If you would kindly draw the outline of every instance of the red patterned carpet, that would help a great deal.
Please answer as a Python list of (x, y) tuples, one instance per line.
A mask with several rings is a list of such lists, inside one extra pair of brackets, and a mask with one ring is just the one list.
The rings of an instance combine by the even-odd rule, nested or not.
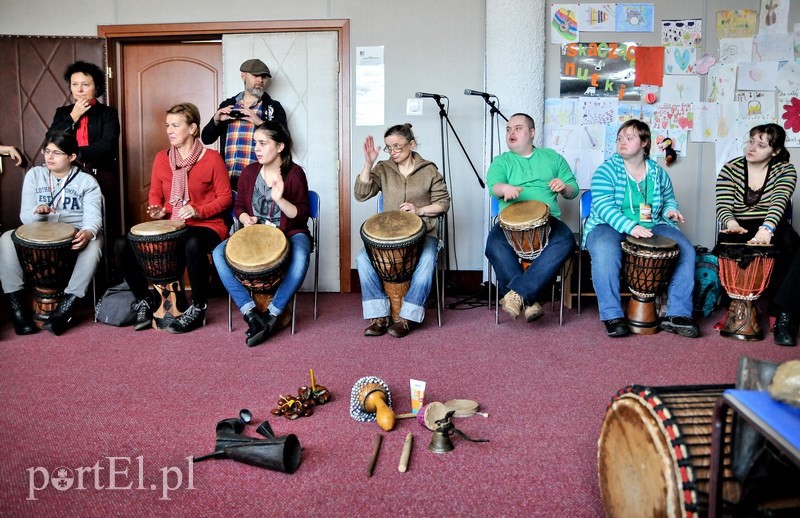
[[(226, 331), (226, 299), (212, 299), (207, 326), (184, 336), (94, 324), (85, 311), (82, 324), (57, 339), (46, 332), (18, 338), (5, 320), (0, 331), (1, 393), (0, 435), (5, 446), (0, 471), (0, 513), (4, 516), (218, 516), (235, 510), (271, 516), (598, 516), (603, 514), (597, 481), (597, 437), (610, 397), (626, 384), (662, 385), (732, 383), (740, 355), (782, 362), (800, 357), (800, 348), (781, 348), (771, 342), (744, 343), (718, 337), (711, 317), (702, 323), (703, 337), (694, 341), (665, 333), (647, 337), (608, 339), (593, 307), (580, 315), (568, 310), (561, 328), (555, 312), (532, 324), (503, 318), (499, 327), (488, 309), (446, 310), (443, 328), (436, 327), (435, 312), (429, 310), (425, 324), (405, 339), (362, 337), (359, 295), (322, 294), (318, 321), (311, 319), (309, 294), (300, 295), (296, 336), (285, 330), (260, 347), (244, 346), (244, 323), (236, 314), (234, 333)], [(390, 385), (397, 413), (409, 412), (409, 377), (427, 381), (427, 400), (476, 399), (490, 416), (457, 420), (456, 425), (470, 436), (492, 440), (481, 445), (454, 438), (455, 452), (437, 455), (426, 450), (432, 434), (412, 420), (401, 420), (395, 430), (386, 434), (373, 477), (365, 476), (378, 425), (356, 422), (348, 414), (352, 383), (366, 374), (381, 377)], [(253, 412), (255, 424), (269, 418), (276, 434), (296, 433), (303, 447), (302, 464), (293, 476), (223, 460), (188, 465), (187, 457), (212, 451), (216, 421), (237, 415), (244, 406)], [(292, 421), (269, 415), (279, 397), (307, 384), (309, 367), (335, 397), (309, 417)], [(416, 436), (408, 472), (399, 473), (397, 466), (406, 433)]]

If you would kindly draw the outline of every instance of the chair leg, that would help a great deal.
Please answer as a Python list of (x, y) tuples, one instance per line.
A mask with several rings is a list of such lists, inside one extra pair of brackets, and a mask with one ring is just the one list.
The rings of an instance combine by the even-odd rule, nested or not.
[(96, 311), (97, 303), (96, 279), (96, 274), (94, 275), (92, 279), (92, 285), (93, 303), (92, 310), (94, 314), (94, 322), (97, 322), (97, 315)]
[(565, 298), (565, 294), (564, 287), (565, 289), (566, 267), (566, 263), (562, 264), (561, 279), (561, 290), (560, 305), (559, 326), (563, 326), (563, 319)]
[(228, 330), (230, 334), (232, 331), (232, 299), (229, 293), (228, 298)]
[(491, 263), (489, 263), (488, 266), (488, 275), (487, 277), (488, 287), (490, 291), (488, 299), (488, 310), (491, 310), (492, 306), (492, 299), (491, 295), (492, 285), (492, 270)]
[(297, 293), (295, 292), (293, 296), (292, 303), (292, 313), (291, 330), (291, 334), (294, 335), (295, 333), (295, 327), (296, 309), (296, 305)]
[(495, 321), (496, 325), (499, 325), (499, 284), (497, 288), (495, 291)]
[[(315, 263), (314, 286), (314, 311), (313, 316), (316, 321), (317, 318), (318, 296), (318, 289), (319, 267), (319, 246), (317, 242), (315, 245)], [(316, 236), (316, 229), (315, 234)]]
[(582, 251), (579, 247), (577, 258), (578, 264), (578, 271), (577, 294), (577, 314), (581, 314), (582, 277)]
[(437, 310), (437, 315), (438, 327), (442, 327), (442, 300), (439, 275), (438, 268), (434, 272), (436, 292), (437, 304), (436, 302)]

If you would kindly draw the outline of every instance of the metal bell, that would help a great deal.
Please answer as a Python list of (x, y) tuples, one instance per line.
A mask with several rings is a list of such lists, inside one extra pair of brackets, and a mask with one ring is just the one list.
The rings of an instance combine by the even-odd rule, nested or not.
[(446, 453), (454, 450), (454, 446), (448, 433), (441, 428), (435, 431), (428, 447), (429, 450), (435, 453)]

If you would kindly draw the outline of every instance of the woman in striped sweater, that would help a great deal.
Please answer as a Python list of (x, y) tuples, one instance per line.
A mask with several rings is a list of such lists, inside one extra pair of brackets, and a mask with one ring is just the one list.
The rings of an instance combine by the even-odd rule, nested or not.
[(659, 324), (662, 329), (691, 338), (699, 337), (699, 329), (692, 317), (692, 294), (694, 283), (695, 251), (692, 245), (677, 227), (676, 222), (684, 223), (685, 219), (679, 211), (670, 179), (665, 170), (649, 157), (651, 145), (650, 126), (639, 120), (630, 120), (621, 125), (617, 134), (617, 152), (602, 164), (593, 175), (591, 187), (592, 197), (591, 211), (585, 227), (585, 244), (591, 255), (593, 282), (598, 299), (599, 311), (609, 336), (620, 337), (629, 334), (624, 320), (620, 294), (620, 273), (622, 262), (621, 242), (629, 235), (638, 238), (661, 236), (674, 240), (679, 246), (678, 262), (668, 287), (667, 317)]
[(791, 207), (791, 198), (797, 182), (797, 174), (794, 166), (789, 162), (790, 156), (785, 146), (785, 130), (777, 124), (767, 124), (751, 128), (744, 155), (725, 164), (717, 177), (716, 188), (716, 213), (721, 229), (717, 241), (729, 243), (772, 244), (777, 252), (771, 285), (765, 295), (772, 300), (771, 313), (777, 316), (774, 334), (776, 344), (795, 346), (800, 307), (796, 295), (800, 289), (800, 238), (789, 222)]

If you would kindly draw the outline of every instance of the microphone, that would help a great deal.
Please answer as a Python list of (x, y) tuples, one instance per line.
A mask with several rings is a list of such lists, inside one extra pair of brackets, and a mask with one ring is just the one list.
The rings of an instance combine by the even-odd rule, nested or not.
[(416, 98), (431, 98), (436, 99), (447, 98), (447, 96), (438, 94), (422, 92), (416, 92), (415, 95)]
[(469, 89), (465, 89), (464, 91), (464, 95), (483, 96), (481, 97), (488, 98), (492, 97), (496, 98), (496, 96), (495, 95), (479, 91)]

